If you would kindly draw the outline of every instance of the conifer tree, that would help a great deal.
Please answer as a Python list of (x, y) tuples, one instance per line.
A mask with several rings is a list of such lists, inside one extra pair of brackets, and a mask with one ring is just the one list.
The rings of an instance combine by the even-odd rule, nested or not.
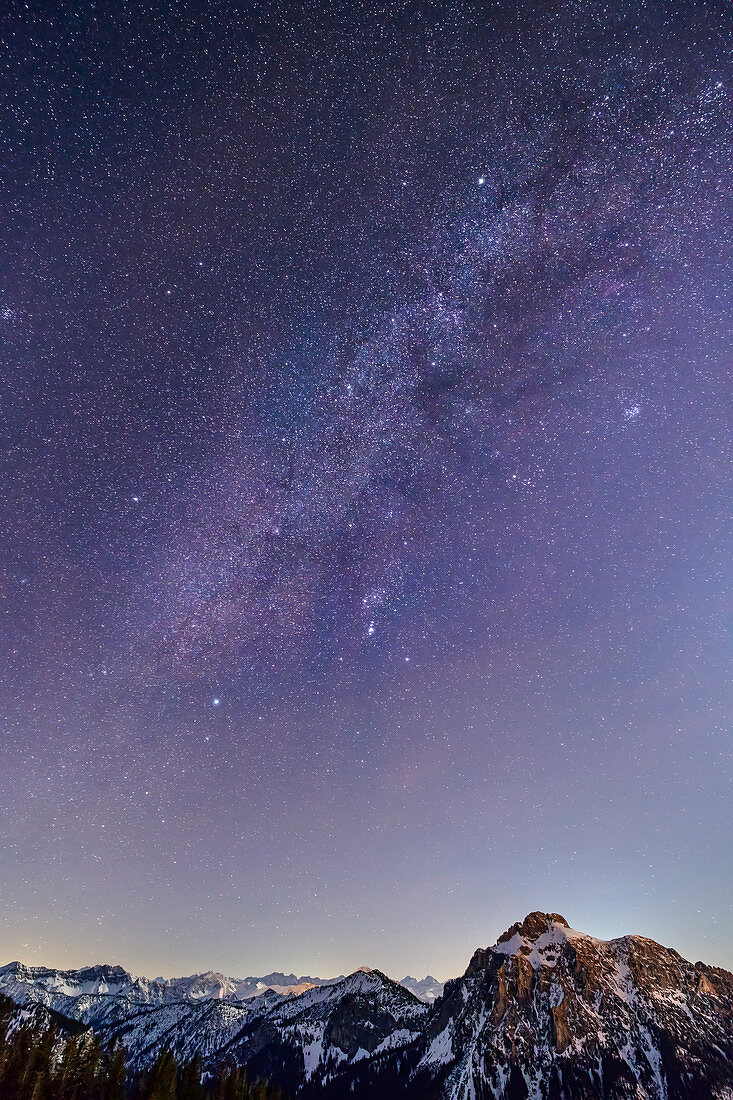
[(125, 1054), (122, 1044), (118, 1042), (109, 1053), (104, 1100), (124, 1100), (126, 1075)]
[(204, 1090), (201, 1082), (202, 1070), (200, 1057), (197, 1053), (192, 1059), (185, 1063), (181, 1071), (178, 1095), (178, 1100), (203, 1100)]
[(147, 1100), (177, 1100), (177, 1087), (178, 1069), (175, 1055), (165, 1047), (158, 1056), (152, 1068), (150, 1078), (150, 1089)]

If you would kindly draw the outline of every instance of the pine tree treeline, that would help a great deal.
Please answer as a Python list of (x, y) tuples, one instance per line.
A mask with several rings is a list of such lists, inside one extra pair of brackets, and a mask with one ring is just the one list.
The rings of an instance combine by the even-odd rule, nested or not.
[(122, 1045), (107, 1050), (89, 1030), (70, 1031), (68, 1021), (58, 1025), (21, 1018), (17, 1005), (8, 998), (0, 996), (0, 1097), (4, 1100), (282, 1100), (281, 1090), (261, 1082), (250, 1083), (243, 1068), (223, 1069), (213, 1081), (201, 1084), (201, 1064), (198, 1056), (181, 1063), (171, 1051), (163, 1050), (150, 1068), (137, 1075), (127, 1076)]

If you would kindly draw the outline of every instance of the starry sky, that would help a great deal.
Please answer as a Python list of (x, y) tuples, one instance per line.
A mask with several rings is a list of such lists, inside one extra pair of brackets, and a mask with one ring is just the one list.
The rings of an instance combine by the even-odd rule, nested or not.
[(729, 7), (725, 3), (570, 0), (556, 3), (243, 2), (226, 0), (7, 0), (0, 21), (0, 960), (66, 965), (113, 961), (150, 976), (217, 969), (239, 976), (281, 969), (326, 976), (369, 963), (395, 976), (462, 973), (472, 951), (535, 908), (562, 912), (573, 926), (603, 937), (638, 931), (705, 961), (732, 967), (728, 641), (725, 634), (728, 573), (732, 123)]

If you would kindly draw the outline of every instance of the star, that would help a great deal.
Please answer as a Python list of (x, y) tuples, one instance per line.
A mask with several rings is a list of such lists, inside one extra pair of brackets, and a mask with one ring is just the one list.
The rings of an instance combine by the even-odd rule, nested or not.
[[(184, 25), (161, 0), (146, 0), (144, 16), (58, 14), (43, 31), (29, 6), (11, 5), (1, 33), (9, 94), (0, 94), (0, 131), (12, 134), (4, 255), (17, 276), (0, 287), (3, 444), (0, 559), (3, 749), (0, 796), (12, 806), (18, 873), (35, 867), (46, 811), (65, 815), (65, 867), (74, 867), (80, 844), (97, 842), (106, 867), (117, 857), (127, 898), (159, 873), (158, 851), (124, 807), (153, 775), (176, 843), (190, 850), (166, 935), (141, 906), (138, 963), (162, 949), (169, 966), (189, 967), (187, 912), (215, 882), (195, 872), (213, 846), (235, 881), (271, 881), (259, 900), (268, 919), (251, 965), (265, 957), (275, 899), (317, 880), (338, 891), (338, 870), (322, 837), (336, 835), (353, 875), (354, 899), (390, 912), (390, 882), (404, 874), (405, 895), (454, 866), (470, 882), (474, 838), (492, 835), (500, 882), (518, 849), (530, 853), (527, 876), (538, 882), (547, 866), (536, 839), (552, 835), (557, 858), (590, 811), (629, 807), (618, 907), (634, 899), (638, 849), (665, 836), (693, 895), (707, 890), (704, 815), (722, 812), (713, 760), (723, 756), (718, 594), (724, 561), (720, 502), (726, 201), (731, 175), (727, 62), (714, 3), (626, 5), (515, 5), (489, 35), (471, 3), (426, 6), (420, 21), (378, 16), (380, 5), (356, 4), (346, 35), (332, 4), (272, 5), (191, 3)], [(376, 876), (362, 818), (395, 840), (404, 826), (426, 829), (426, 846), (391, 844)], [(231, 828), (253, 839), (236, 852), (213, 800), (200, 801), (201, 822), (186, 824), (193, 795), (208, 784), (225, 796)], [(411, 823), (384, 794), (383, 781), (418, 763)], [(77, 912), (77, 882), (41, 867), (36, 883)], [(698, 835), (681, 843), (673, 807), (686, 782)], [(84, 930), (67, 929), (49, 953), (85, 955)], [(602, 829), (586, 837), (585, 890), (603, 853)], [(316, 806), (319, 843), (295, 842), (306, 805)], [(576, 750), (572, 772), (558, 759), (555, 727)], [(441, 950), (446, 913), (430, 905), (426, 916)], [(11, 868), (6, 893), (36, 905)], [(115, 894), (110, 876), (89, 882), (90, 897)], [(295, 940), (323, 932), (305, 912)], [(47, 141), (48, 102), (57, 103), (53, 141)], [(233, 966), (250, 963), (224, 943)], [(105, 815), (121, 826), (105, 840)], [(687, 766), (694, 739), (705, 749)]]

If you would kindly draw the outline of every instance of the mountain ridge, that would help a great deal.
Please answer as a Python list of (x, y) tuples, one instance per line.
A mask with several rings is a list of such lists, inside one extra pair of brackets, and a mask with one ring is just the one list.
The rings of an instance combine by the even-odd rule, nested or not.
[[(679, 953), (638, 934), (602, 940), (573, 929), (560, 914), (536, 911), (509, 927), (492, 946), (475, 950), (462, 976), (451, 980), (431, 1002), (421, 999), (406, 986), (369, 967), (295, 993), (268, 988), (247, 999), (199, 995), (199, 989), (182, 999), (175, 982), (223, 977), (212, 971), (163, 984), (133, 978), (120, 967), (85, 968), (75, 973), (10, 964), (0, 968), (0, 993), (48, 1008), (91, 1028), (106, 1041), (121, 1041), (132, 1069), (142, 1069), (166, 1046), (183, 1060), (199, 1055), (205, 1073), (214, 1074), (222, 1067), (245, 1066), (251, 1075), (273, 1080), (293, 1097), (351, 1098), (404, 1096), (432, 1100), (733, 1100), (733, 975), (721, 968), (685, 960)], [(72, 974), (85, 977), (74, 987)]]
[[(270, 989), (284, 995), (301, 993), (314, 986), (333, 984), (347, 976), (343, 974), (328, 978), (273, 972), (264, 975), (241, 978), (231, 977), (217, 971), (206, 971), (186, 976), (167, 978), (162, 977), (150, 978), (135, 974), (118, 964), (91, 964), (77, 968), (58, 968), (28, 965), (16, 960), (0, 966), (0, 991), (8, 982), (8, 975), (17, 973), (19, 981), (35, 980), (37, 984), (50, 989), (78, 989), (79, 993), (110, 993), (114, 985), (126, 995), (146, 1003), (171, 1003), (176, 1000), (220, 999), (234, 1001), (251, 999)], [(429, 975), (422, 979), (406, 978), (401, 983), (418, 997), (427, 1001), (435, 1000), (444, 984)], [(372, 969), (364, 966), (355, 969)]]

